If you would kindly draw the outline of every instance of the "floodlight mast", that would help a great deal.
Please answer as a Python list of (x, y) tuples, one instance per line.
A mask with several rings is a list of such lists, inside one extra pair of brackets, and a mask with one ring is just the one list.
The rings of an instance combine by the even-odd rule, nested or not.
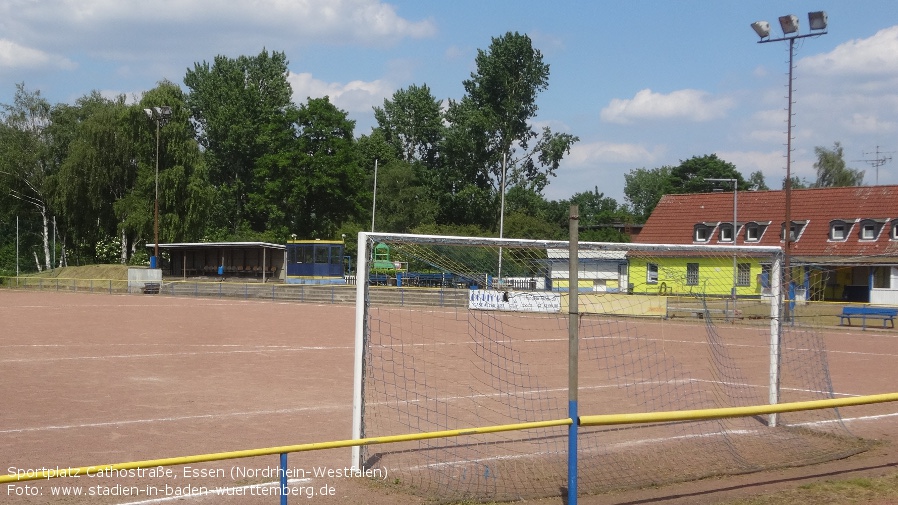
[(794, 49), (794, 40), (812, 37), (818, 37), (826, 34), (828, 18), (826, 12), (822, 11), (808, 12), (809, 26), (812, 33), (804, 34), (798, 34), (799, 28), (798, 16), (790, 15), (778, 17), (784, 36), (780, 38), (770, 39), (770, 24), (766, 21), (757, 21), (750, 25), (761, 39), (758, 43), (789, 41), (788, 99), (787, 110), (786, 176), (784, 185), (785, 201), (785, 219), (783, 232), (784, 248), (783, 268), (784, 272), (783, 285), (787, 294), (784, 298), (783, 310), (784, 320), (790, 320), (791, 287), (790, 252), (792, 239), (791, 232), (791, 180), (792, 124)]
[(155, 190), (154, 213), (154, 254), (150, 262), (150, 268), (157, 268), (158, 264), (159, 250), (159, 163), (160, 141), (160, 126), (171, 118), (172, 111), (170, 106), (156, 106), (158, 107), (146, 108), (144, 111), (150, 120), (156, 122), (156, 149), (155, 172)]

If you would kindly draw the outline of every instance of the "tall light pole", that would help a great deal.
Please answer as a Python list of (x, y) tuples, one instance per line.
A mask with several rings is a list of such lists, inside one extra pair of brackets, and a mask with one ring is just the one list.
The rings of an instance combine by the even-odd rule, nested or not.
[(373, 194), (372, 207), (372, 211), (371, 232), (374, 233), (375, 229), (375, 222), (376, 200), (377, 185), (378, 165), (378, 159), (375, 159), (374, 172)]
[[(733, 185), (733, 204), (732, 241), (733, 247), (737, 245), (737, 237), (738, 223), (737, 219), (738, 191), (738, 179), (734, 178), (706, 178), (705, 181), (712, 182), (731, 182)], [(734, 312), (735, 310), (735, 302), (736, 298), (738, 281), (737, 266), (737, 258), (734, 253), (733, 260), (733, 284), (731, 296), (734, 301)]]
[(780, 38), (770, 39), (770, 24), (765, 21), (756, 21), (750, 25), (761, 39), (758, 43), (789, 41), (788, 95), (787, 112), (786, 177), (784, 186), (785, 200), (784, 246), (783, 277), (783, 282), (787, 295), (784, 299), (783, 313), (785, 321), (790, 319), (791, 287), (790, 255), (791, 243), (791, 178), (792, 124), (794, 49), (794, 40), (810, 37), (816, 37), (826, 34), (828, 18), (825, 11), (808, 12), (809, 25), (811, 33), (798, 35), (799, 26), (798, 17), (792, 14), (778, 17), (784, 36)]
[(159, 242), (159, 162), (160, 140), (160, 132), (161, 124), (168, 121), (171, 117), (171, 106), (160, 106), (151, 108), (144, 109), (144, 111), (150, 119), (156, 123), (156, 149), (155, 172), (155, 192), (154, 215), (154, 254), (150, 262), (150, 268), (158, 268)]

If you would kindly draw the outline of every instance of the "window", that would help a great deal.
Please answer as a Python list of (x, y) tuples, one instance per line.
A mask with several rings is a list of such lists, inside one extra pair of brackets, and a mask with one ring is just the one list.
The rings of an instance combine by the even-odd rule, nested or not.
[(654, 263), (647, 263), (646, 267), (647, 273), (647, 278), (646, 280), (647, 284), (658, 284), (658, 265)]
[(749, 225), (746, 229), (746, 235), (745, 240), (749, 242), (754, 242), (760, 239), (759, 227), (756, 225)]
[(870, 224), (865, 224), (862, 228), (861, 238), (869, 240), (875, 238), (875, 226)]
[(859, 240), (875, 240), (879, 235), (885, 220), (877, 219), (865, 219), (861, 221), (859, 233)]
[(873, 274), (874, 288), (887, 289), (891, 289), (891, 279), (894, 275), (896, 268), (887, 266), (881, 266), (873, 268)]
[(344, 246), (338, 245), (332, 245), (330, 248), (330, 263), (333, 264), (338, 265), (342, 263), (343, 254), (342, 253), (342, 247)]
[(699, 223), (694, 226), (694, 242), (707, 242), (709, 239), (714, 226), (716, 226), (716, 223)]
[(686, 263), (686, 285), (695, 286), (699, 284), (699, 263)]
[(831, 224), (830, 231), (830, 239), (840, 241), (846, 239), (846, 226), (844, 222), (840, 221), (836, 221)]
[(751, 263), (739, 263), (737, 266), (737, 286), (750, 286), (751, 282)]
[(891, 224), (890, 235), (890, 239), (894, 240), (898, 240), (898, 220), (893, 220)]
[(720, 232), (720, 242), (733, 242), (733, 228), (732, 224), (728, 225), (724, 224), (725, 225), (721, 225)]
[(316, 245), (315, 248), (315, 257), (314, 262), (317, 264), (326, 264), (329, 262), (328, 257), (329, 247), (325, 245)]
[[(799, 240), (802, 232), (808, 221), (792, 221), (790, 228), (790, 241), (795, 242)], [(780, 236), (780, 240), (785, 240), (785, 223), (781, 227)]]

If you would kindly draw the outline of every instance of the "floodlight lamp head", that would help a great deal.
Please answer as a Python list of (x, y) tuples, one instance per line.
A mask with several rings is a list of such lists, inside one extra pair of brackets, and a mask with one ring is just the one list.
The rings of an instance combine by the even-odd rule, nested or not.
[(153, 117), (153, 110), (149, 108), (144, 108), (146, 109), (143, 109), (147, 116), (152, 119)]
[(779, 17), (779, 21), (784, 35), (798, 32), (799, 28), (799, 21), (797, 16), (789, 14), (791, 15), (787, 15)]
[(827, 26), (828, 17), (826, 11), (818, 11), (816, 12), (809, 12), (808, 14), (809, 24), (810, 30), (814, 31), (819, 30), (826, 30)]
[(751, 24), (751, 26), (760, 38), (763, 39), (769, 37), (770, 33), (770, 24), (766, 21), (758, 21)]
[(163, 106), (159, 108), (160, 110), (160, 114), (163, 119), (168, 119), (170, 118), (172, 114), (172, 110), (170, 106)]

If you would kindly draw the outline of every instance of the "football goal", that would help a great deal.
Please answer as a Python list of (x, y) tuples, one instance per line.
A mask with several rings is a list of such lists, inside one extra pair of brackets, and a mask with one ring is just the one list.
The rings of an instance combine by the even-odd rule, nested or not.
[[(781, 249), (768, 247), (700, 246), (594, 243), (577, 243), (574, 263), (569, 242), (369, 233), (358, 234), (354, 438), (449, 430), (567, 418), (569, 410), (571, 325), (578, 341), (575, 381), (580, 415), (633, 413), (746, 406), (830, 398), (832, 394), (822, 337), (809, 325), (782, 322)], [(811, 463), (842, 457), (863, 450), (842, 425), (834, 409), (756, 417), (579, 429), (577, 437), (578, 488), (592, 493)], [(515, 499), (557, 495), (567, 482), (568, 428), (557, 427), (354, 448), (353, 466), (387, 469), (391, 478), (409, 490), (436, 499)]]

